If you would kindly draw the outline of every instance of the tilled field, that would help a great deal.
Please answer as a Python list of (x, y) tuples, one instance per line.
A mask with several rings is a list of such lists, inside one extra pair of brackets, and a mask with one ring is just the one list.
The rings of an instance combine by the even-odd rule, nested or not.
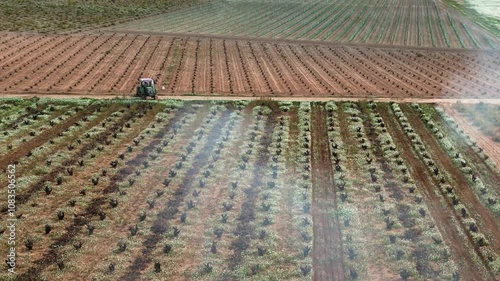
[[(177, 101), (147, 102), (88, 100), (75, 101), (10, 99), (1, 101), (1, 167), (16, 176), (16, 243), (18, 280), (222, 280), (491, 280), (499, 278), (499, 172), (473, 139), (467, 140), (451, 118), (445, 112), (430, 105), (360, 102), (294, 102), (248, 101), (226, 102)], [(12, 211), (2, 202), (2, 220)], [(0, 278), (7, 278), (7, 271), (1, 271)], [(9, 231), (2, 227), (2, 237)]]
[(367, 97), (474, 98), (500, 98), (500, 51), (469, 51), (436, 49), (402, 49), (353, 46), (313, 43), (294, 43), (278, 41), (198, 38), (129, 34), (40, 35), (4, 33), (0, 42), (0, 86), (0, 93), (56, 93), (133, 95), (138, 77), (151, 77), (156, 79), (161, 95), (191, 94), (251, 96), (266, 96)]
[(317, 40), (333, 42), (430, 47), (455, 48), (498, 49), (500, 45), (499, 39), (482, 30), (478, 25), (466, 18), (457, 11), (449, 8), (439, 1), (431, 0), (391, 0), (371, 1), (359, 0), (346, 2), (337, 0), (315, 1), (248, 1), (230, 0), (228, 1), (211, 1), (188, 8), (136, 21), (132, 21), (115, 26), (112, 30), (175, 32), (180, 33), (229, 35), (248, 37), (271, 38), (285, 38), (297, 40)]

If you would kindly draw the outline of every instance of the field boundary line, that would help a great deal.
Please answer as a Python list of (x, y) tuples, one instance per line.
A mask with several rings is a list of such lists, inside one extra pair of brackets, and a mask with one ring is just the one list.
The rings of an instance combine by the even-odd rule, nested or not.
[[(474, 104), (479, 103), (500, 104), (500, 98), (496, 99), (478, 99), (436, 98), (432, 99), (410, 98), (390, 98), (382, 97), (378, 98), (368, 97), (361, 97), (357, 98), (349, 97), (281, 97), (255, 96), (233, 96), (215, 95), (211, 96), (195, 95), (159, 95), (159, 100), (188, 100), (201, 101), (205, 100), (214, 101), (223, 100), (234, 101), (257, 100), (288, 101), (363, 101), (385, 102), (410, 103), (422, 103), (439, 104), (470, 103)], [(112, 94), (90, 94), (92, 93), (80, 94), (64, 93), (8, 93), (0, 96), (0, 100), (3, 98), (23, 98), (27, 99), (36, 97), (41, 98), (64, 99), (80, 99), (84, 98), (93, 99), (108, 99), (129, 100), (136, 99), (134, 95), (127, 96), (118, 93)]]
[(153, 35), (171, 37), (178, 37), (182, 38), (186, 37), (191, 38), (216, 39), (220, 39), (244, 41), (252, 41), (268, 43), (296, 44), (313, 45), (321, 45), (343, 47), (347, 46), (354, 47), (364, 47), (382, 49), (415, 50), (435, 51), (452, 52), (493, 52), (500, 53), (500, 50), (496, 49), (485, 49), (463, 48), (426, 47), (396, 45), (357, 43), (336, 42), (315, 40), (303, 40), (280, 38), (258, 37), (223, 35), (217, 35), (193, 33), (166, 32), (156, 31), (139, 31), (124, 29), (116, 29), (102, 32), (98, 34), (114, 33), (119, 34), (138, 34), (148, 36)]

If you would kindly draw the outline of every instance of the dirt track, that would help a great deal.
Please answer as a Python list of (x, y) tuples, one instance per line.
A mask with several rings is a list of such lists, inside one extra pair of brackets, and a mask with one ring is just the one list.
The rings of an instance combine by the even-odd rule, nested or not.
[(316, 121), (311, 134), (312, 147), (311, 151), (312, 155), (312, 174), (313, 196), (313, 206), (312, 210), (314, 225), (314, 240), (313, 251), (314, 267), (314, 280), (346, 280), (346, 271), (343, 259), (343, 249), (342, 236), (338, 216), (332, 216), (330, 212), (337, 209), (337, 198), (330, 155), (330, 151), (327, 134), (326, 121), (326, 115), (323, 108), (315, 105), (312, 110), (312, 118)]
[[(191, 95), (160, 95), (159, 100), (169, 99), (190, 100), (226, 100), (230, 101), (243, 100), (265, 100), (288, 101), (366, 101), (371, 100), (377, 102), (388, 102), (392, 101), (400, 103), (410, 103), (414, 102), (418, 103), (445, 104), (451, 104), (459, 102), (464, 103), (469, 103), (473, 104), (482, 102), (492, 104), (500, 104), (500, 99), (440, 99), (400, 98), (378, 98), (360, 97), (356, 98), (340, 97), (327, 97), (323, 98), (307, 97), (256, 97), (234, 96), (225, 96), (215, 95), (211, 96)], [(111, 94), (102, 94), (62, 93), (49, 93), (45, 94), (35, 93), (20, 93), (4, 94), (3, 97), (16, 98), (31, 98), (36, 97), (68, 99), (79, 99), (83, 98), (104, 99), (118, 99), (122, 98), (129, 99), (138, 99), (132, 96), (134, 95)]]

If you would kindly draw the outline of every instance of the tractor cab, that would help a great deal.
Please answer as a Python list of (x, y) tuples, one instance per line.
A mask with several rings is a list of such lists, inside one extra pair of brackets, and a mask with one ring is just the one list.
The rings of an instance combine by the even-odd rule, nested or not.
[(156, 91), (154, 80), (150, 78), (140, 78), (139, 80), (139, 84), (137, 87), (136, 92), (136, 96), (141, 98), (143, 99), (147, 99), (147, 97), (150, 97), (157, 100)]

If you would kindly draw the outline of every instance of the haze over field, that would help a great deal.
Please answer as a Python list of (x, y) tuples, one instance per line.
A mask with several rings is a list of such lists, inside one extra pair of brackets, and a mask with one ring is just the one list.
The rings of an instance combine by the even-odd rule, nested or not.
[(485, 14), (485, 15), (494, 17), (500, 19), (500, 2), (498, 1), (486, 0), (469, 0), (470, 4), (479, 12)]
[(408, 281), (447, 280), (500, 281), (500, 0), (29, 0), (0, 0), (0, 167), (6, 175), (0, 185), (0, 219), (7, 223), (0, 227), (0, 248), (6, 262), (0, 274), (0, 281), (27, 280), (93, 280), (124, 281), (159, 280)]

